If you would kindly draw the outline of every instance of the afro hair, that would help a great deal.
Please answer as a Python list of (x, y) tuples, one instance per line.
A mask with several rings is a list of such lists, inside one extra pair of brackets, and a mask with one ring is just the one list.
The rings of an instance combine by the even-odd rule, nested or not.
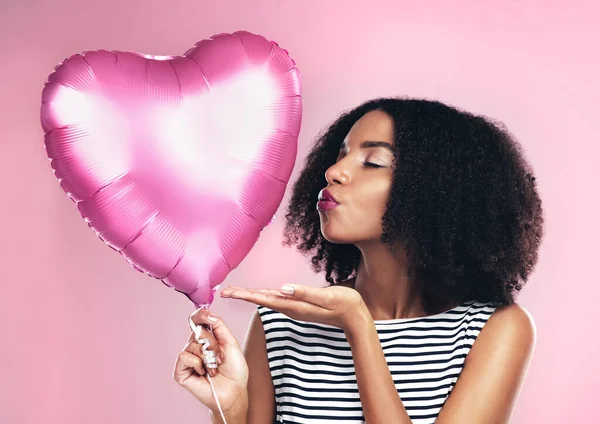
[(316, 202), (319, 191), (326, 186), (325, 171), (336, 162), (340, 146), (353, 125), (367, 112), (375, 110), (383, 111), (392, 118), (394, 127), (394, 142), (397, 152), (393, 165), (393, 179), (390, 197), (382, 220), (383, 232), (381, 241), (391, 246), (399, 242), (407, 253), (408, 277), (421, 293), (426, 311), (437, 311), (451, 300), (460, 301), (474, 300), (511, 304), (529, 277), (538, 259), (538, 251), (543, 233), (543, 214), (541, 200), (536, 189), (535, 179), (518, 143), (502, 123), (432, 100), (390, 97), (371, 100), (339, 116), (316, 140), (293, 187), (290, 202), (286, 210), (283, 246), (295, 245), (302, 254), (311, 257), (311, 268), (316, 272), (326, 271), (325, 279), (331, 286), (356, 275), (362, 252), (353, 244), (333, 244), (322, 236)]

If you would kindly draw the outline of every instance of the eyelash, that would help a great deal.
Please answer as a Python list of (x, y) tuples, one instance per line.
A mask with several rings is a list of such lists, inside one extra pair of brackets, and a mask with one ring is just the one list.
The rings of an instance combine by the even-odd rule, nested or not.
[[(383, 168), (383, 166), (375, 164), (376, 163), (367, 162), (363, 162), (363, 165), (366, 167), (375, 169), (378, 168)], [(336, 162), (339, 161), (340, 157), (338, 154), (338, 159), (337, 157)]]

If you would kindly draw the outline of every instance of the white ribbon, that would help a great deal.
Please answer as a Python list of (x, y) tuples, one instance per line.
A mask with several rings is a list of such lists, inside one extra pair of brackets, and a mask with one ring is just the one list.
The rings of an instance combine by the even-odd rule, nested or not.
[[(215, 355), (215, 351), (209, 351), (207, 350), (210, 340), (200, 338), (203, 326), (194, 324), (190, 316), (189, 323), (190, 321), (190, 326), (193, 330), (197, 342), (202, 345), (202, 350), (205, 357), (204, 363), (206, 368), (217, 368), (217, 364)], [(217, 404), (220, 413), (223, 420), (224, 424), (227, 424), (225, 417), (223, 412), (210, 375), (209, 376), (208, 369), (205, 375), (206, 375), (211, 386), (212, 392)], [(212, 326), (209, 325), (209, 330), (212, 335)]]

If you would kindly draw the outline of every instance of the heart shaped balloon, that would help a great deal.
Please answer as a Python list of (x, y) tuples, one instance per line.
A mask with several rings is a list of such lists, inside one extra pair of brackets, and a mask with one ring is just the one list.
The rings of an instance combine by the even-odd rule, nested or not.
[(88, 224), (107, 245), (119, 252), (136, 269), (146, 273), (187, 296), (197, 308), (208, 308), (214, 299), (214, 294), (229, 272), (238, 266), (256, 242), (263, 228), (269, 224), (281, 202), (295, 162), (302, 110), (300, 73), (286, 50), (261, 36), (243, 30), (230, 34), (220, 34), (199, 42), (182, 56), (151, 56), (138, 53), (100, 50), (73, 55), (58, 65), (48, 79), (42, 93), (41, 121), (45, 136), (45, 147), (55, 175)]

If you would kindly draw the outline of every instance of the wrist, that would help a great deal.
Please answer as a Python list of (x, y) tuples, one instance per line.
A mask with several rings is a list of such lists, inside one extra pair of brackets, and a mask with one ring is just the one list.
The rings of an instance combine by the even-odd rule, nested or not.
[[(239, 394), (233, 406), (223, 412), (228, 424), (247, 424), (247, 416), (249, 405), (249, 400), (247, 391)], [(218, 408), (214, 409), (210, 409), (210, 414), (211, 420), (215, 423), (214, 418), (218, 418), (217, 423), (221, 423), (221, 413)]]
[(344, 333), (349, 341), (353, 338), (360, 332), (364, 331), (365, 328), (370, 325), (373, 325), (372, 317), (365, 304), (363, 303), (357, 311), (353, 313), (351, 318), (348, 321), (344, 329)]

